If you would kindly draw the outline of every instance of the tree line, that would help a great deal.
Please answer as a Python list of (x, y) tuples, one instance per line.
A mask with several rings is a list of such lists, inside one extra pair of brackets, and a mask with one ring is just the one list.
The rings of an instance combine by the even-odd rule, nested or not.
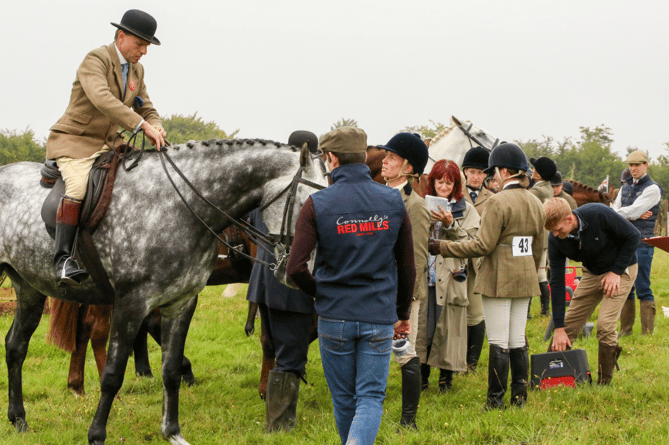
[[(518, 140), (512, 141), (520, 146), (527, 154), (528, 158), (546, 156), (554, 160), (564, 179), (572, 179), (596, 188), (608, 175), (610, 187), (619, 189), (621, 174), (627, 166), (622, 158), (610, 148), (613, 142), (613, 131), (604, 125), (592, 128), (588, 127), (580, 127), (580, 136), (576, 140), (566, 137), (559, 141), (552, 137), (544, 136), (542, 140), (531, 139), (526, 141)], [(171, 144), (179, 144), (191, 140), (230, 139), (236, 136), (239, 130), (228, 133), (223, 130), (213, 121), (206, 121), (196, 114), (190, 115), (174, 114), (162, 120)], [(27, 129), (21, 132), (14, 130), (0, 130), (0, 165), (21, 161), (44, 162), (46, 141), (37, 141), (33, 130)], [(650, 160), (649, 172), (652, 178), (662, 187), (664, 197), (669, 191), (669, 141), (665, 145), (665, 154)], [(401, 130), (417, 133), (426, 139), (432, 138), (448, 127), (444, 124), (431, 120), (427, 125), (407, 127)], [(343, 118), (331, 126), (331, 129), (344, 125), (358, 126), (356, 120)], [(627, 147), (627, 153), (634, 151), (637, 147)]]

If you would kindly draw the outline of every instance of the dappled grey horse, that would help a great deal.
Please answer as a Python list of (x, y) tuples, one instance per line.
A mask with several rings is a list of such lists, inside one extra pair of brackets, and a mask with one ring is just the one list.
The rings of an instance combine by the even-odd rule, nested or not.
[[(181, 434), (178, 418), (180, 371), (186, 335), (196, 305), (197, 295), (204, 287), (216, 262), (218, 247), (214, 233), (220, 233), (231, 223), (221, 210), (238, 219), (255, 208), (266, 206), (263, 217), (272, 234), (291, 234), (303, 203), (318, 185), (328, 185), (321, 159), (312, 159), (308, 151), (268, 141), (239, 140), (235, 141), (206, 141), (171, 147), (166, 151), (174, 164), (165, 161), (164, 152), (146, 151), (137, 169), (118, 172), (110, 207), (94, 233), (93, 240), (114, 291), (114, 296), (103, 295), (89, 278), (78, 287), (59, 288), (53, 269), (54, 245), (40, 217), (41, 206), (49, 190), (39, 186), (41, 164), (24, 162), (0, 166), (0, 273), (5, 272), (10, 276), (17, 294), (17, 310), (5, 343), (8, 372), (9, 405), (8, 418), (20, 432), (28, 429), (22, 393), (22, 367), (31, 337), (39, 323), (46, 295), (83, 304), (114, 304), (108, 357), (101, 381), (101, 394), (96, 413), (88, 432), (89, 444), (101, 445), (105, 443), (107, 420), (114, 398), (121, 387), (129, 355), (142, 320), (155, 308), (160, 307), (162, 315), (163, 394), (162, 435), (173, 444), (187, 445)], [(169, 182), (167, 170), (176, 187)]]

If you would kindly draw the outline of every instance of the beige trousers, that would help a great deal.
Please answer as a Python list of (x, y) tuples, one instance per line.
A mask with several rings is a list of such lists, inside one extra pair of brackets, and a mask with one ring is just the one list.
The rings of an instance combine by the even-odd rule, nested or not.
[(601, 301), (596, 329), (598, 341), (602, 344), (615, 347), (618, 343), (617, 323), (624, 304), (634, 283), (639, 267), (635, 264), (628, 267), (627, 271), (620, 276), (620, 289), (619, 293), (608, 298), (604, 297), (601, 281), (606, 274), (595, 275), (583, 268), (583, 276), (575, 291), (568, 310), (565, 316), (565, 331), (572, 344), (597, 306)]
[(413, 300), (411, 305), (411, 309), (410, 320), (411, 329), (410, 333), (408, 337), (411, 345), (408, 351), (403, 355), (399, 357), (394, 354), (393, 355), (395, 362), (402, 366), (409, 362), (412, 358), (417, 356), (415, 348), (418, 329), (418, 315), (420, 310), (421, 304), (421, 300)]
[(57, 164), (62, 176), (66, 188), (65, 195), (73, 199), (82, 201), (86, 193), (88, 180), (90, 171), (96, 159), (104, 153), (111, 150), (106, 144), (101, 150), (89, 157), (79, 159), (75, 159), (67, 157), (61, 157), (56, 159)]

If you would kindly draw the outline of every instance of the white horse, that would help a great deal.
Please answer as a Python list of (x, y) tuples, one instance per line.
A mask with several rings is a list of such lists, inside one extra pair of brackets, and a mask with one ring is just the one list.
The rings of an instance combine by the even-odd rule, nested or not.
[(475, 126), (468, 120), (459, 120), (455, 116), (451, 116), (452, 123), (448, 128), (431, 139), (429, 147), (429, 157), (427, 165), (425, 169), (426, 174), (430, 172), (436, 161), (443, 159), (453, 160), (456, 164), (461, 165), (467, 151), (471, 148), (479, 145), (491, 150), (497, 145), (499, 139), (495, 137), (482, 128)]

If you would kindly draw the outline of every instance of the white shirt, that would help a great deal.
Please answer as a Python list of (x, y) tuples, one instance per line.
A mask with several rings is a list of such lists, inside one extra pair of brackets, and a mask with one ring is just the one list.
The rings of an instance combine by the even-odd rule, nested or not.
[[(652, 184), (644, 189), (641, 195), (637, 197), (631, 205), (627, 206), (622, 206), (622, 194), (618, 193), (615, 201), (611, 207), (619, 214), (628, 220), (633, 221), (638, 219), (645, 213), (660, 202), (661, 196), (660, 187), (656, 184)], [(644, 177), (638, 179), (640, 180)]]

